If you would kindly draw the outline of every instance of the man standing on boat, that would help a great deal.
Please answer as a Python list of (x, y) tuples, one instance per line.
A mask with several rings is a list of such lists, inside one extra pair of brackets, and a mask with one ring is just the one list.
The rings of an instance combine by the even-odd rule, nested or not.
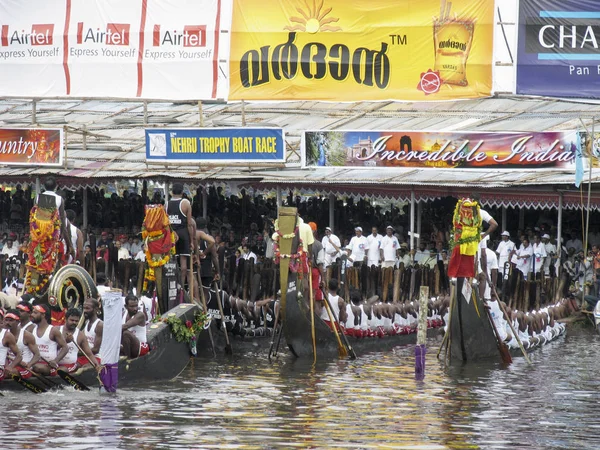
[(172, 196), (167, 205), (167, 212), (172, 229), (177, 234), (176, 249), (176, 254), (179, 258), (180, 280), (181, 288), (184, 289), (186, 281), (188, 281), (189, 273), (189, 266), (188, 264), (192, 251), (196, 252), (197, 248), (195, 243), (192, 244), (192, 238), (194, 235), (194, 229), (192, 221), (192, 208), (189, 200), (183, 198), (183, 184), (179, 183), (174, 183), (172, 189)]
[(58, 209), (60, 220), (60, 229), (61, 239), (65, 247), (65, 255), (70, 255), (74, 258), (76, 258), (75, 250), (73, 246), (69, 228), (67, 225), (67, 221), (63, 199), (59, 194), (55, 192), (57, 185), (55, 178), (51, 176), (44, 181), (45, 191), (37, 196), (36, 201), (38, 208), (50, 210)]
[(198, 265), (203, 286), (209, 287), (213, 281), (220, 281), (220, 269), (217, 251), (214, 238), (209, 233), (207, 227), (207, 220), (201, 216), (196, 219), (195, 247), (199, 249), (198, 254)]

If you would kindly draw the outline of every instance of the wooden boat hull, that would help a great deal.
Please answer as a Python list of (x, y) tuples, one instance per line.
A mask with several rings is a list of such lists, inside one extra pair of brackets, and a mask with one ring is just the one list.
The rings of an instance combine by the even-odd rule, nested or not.
[[(457, 281), (457, 298), (452, 308), (450, 323), (450, 355), (451, 359), (466, 362), (494, 358), (499, 358), (499, 352), (495, 335), (485, 310), (483, 302), (478, 295), (472, 295), (468, 303), (462, 293), (464, 279), (460, 278)], [(520, 348), (514, 348), (509, 351), (514, 356), (522, 355)], [(541, 342), (526, 349), (528, 353), (542, 346)]]
[[(118, 383), (118, 388), (139, 383), (173, 379), (179, 375), (186, 367), (191, 357), (190, 348), (187, 343), (177, 342), (167, 323), (153, 323), (148, 327), (147, 336), (147, 341), (151, 349), (149, 353), (141, 357), (131, 360), (123, 359), (119, 362)], [(191, 304), (182, 304), (170, 310), (167, 314), (173, 313), (184, 321), (193, 319), (198, 307)], [(91, 388), (100, 386), (94, 370), (87, 370), (80, 372), (74, 372), (73, 376)], [(25, 390), (22, 386), (10, 379), (5, 379), (0, 384), (0, 390)], [(48, 388), (47, 384), (32, 376), (27, 380), (39, 387)], [(56, 383), (64, 385), (65, 383), (58, 377), (47, 377)]]
[[(285, 304), (286, 312), (286, 319), (283, 325), (284, 329), (284, 334), (288, 347), (293, 355), (299, 358), (313, 358), (311, 331), (310, 311), (306, 299), (298, 295), (298, 286), (302, 285), (302, 281), (297, 281), (296, 273), (289, 273), (287, 297)], [(414, 332), (409, 334), (389, 335), (381, 337), (373, 337), (359, 338), (347, 335), (348, 341), (358, 356), (371, 352), (385, 351), (398, 346), (416, 344), (418, 334)], [(338, 344), (334, 332), (319, 317), (315, 316), (315, 323), (317, 359), (330, 359), (338, 357)], [(428, 337), (439, 333), (439, 329), (428, 329)]]
[[(214, 343), (214, 353), (208, 330), (205, 330), (200, 333), (197, 340), (197, 358), (211, 358), (215, 356), (224, 355), (227, 342), (225, 336), (221, 327), (217, 325), (217, 321), (213, 320), (211, 323), (211, 330)], [(257, 354), (268, 353), (273, 335), (255, 336), (244, 336), (236, 335), (229, 333), (229, 339), (233, 355)], [(280, 342), (280, 348), (285, 347), (285, 342)]]

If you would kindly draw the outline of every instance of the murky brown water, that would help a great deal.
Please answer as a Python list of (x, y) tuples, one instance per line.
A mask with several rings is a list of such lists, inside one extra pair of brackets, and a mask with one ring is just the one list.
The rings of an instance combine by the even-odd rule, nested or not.
[(177, 380), (159, 385), (143, 385), (123, 388), (115, 397), (67, 390), (39, 395), (7, 392), (1, 397), (0, 448), (22, 449), (182, 448), (351, 448), (474, 449), (479, 448), (600, 449), (600, 339), (587, 334), (568, 336), (532, 354), (532, 367), (519, 357), (507, 369), (495, 363), (447, 367), (435, 358), (437, 344), (433, 341), (427, 358), (426, 377), (423, 382), (415, 382), (413, 348), (401, 348), (391, 353), (370, 355), (354, 361), (337, 361), (315, 366), (285, 356), (270, 364), (265, 356), (210, 360), (195, 360)]

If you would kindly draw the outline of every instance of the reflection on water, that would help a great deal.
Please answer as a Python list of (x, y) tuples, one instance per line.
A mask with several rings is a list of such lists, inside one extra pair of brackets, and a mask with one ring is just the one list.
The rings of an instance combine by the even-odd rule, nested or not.
[(195, 360), (177, 380), (168, 383), (125, 387), (115, 396), (76, 392), (70, 389), (41, 395), (6, 392), (0, 400), (3, 409), (0, 433), (0, 448), (69, 448), (73, 449), (130, 448), (152, 449), (157, 448), (411, 448), (424, 449), (523, 448), (546, 449), (600, 448), (598, 409), (600, 402), (600, 340), (589, 335), (570, 336), (532, 354), (532, 367), (522, 358), (515, 358), (513, 365), (507, 368), (495, 363), (447, 367), (435, 358), (434, 341), (427, 356), (426, 377), (422, 382), (414, 381), (414, 348), (400, 348), (386, 354), (372, 354), (354, 361), (336, 361), (315, 366), (285, 356), (270, 364), (266, 357), (210, 360)]

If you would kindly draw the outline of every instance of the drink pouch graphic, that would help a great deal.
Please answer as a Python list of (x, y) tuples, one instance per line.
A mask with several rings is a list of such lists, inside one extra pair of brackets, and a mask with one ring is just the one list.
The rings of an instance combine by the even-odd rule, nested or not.
[(434, 20), (433, 30), (434, 38), (435, 58), (434, 71), (438, 71), (441, 79), (443, 83), (461, 86), (467, 86), (468, 82), (466, 74), (466, 66), (472, 44), (475, 25), (474, 20), (454, 18), (450, 18), (450, 10), (451, 2), (448, 3), (446, 8), (445, 1), (442, 3), (440, 19)]

